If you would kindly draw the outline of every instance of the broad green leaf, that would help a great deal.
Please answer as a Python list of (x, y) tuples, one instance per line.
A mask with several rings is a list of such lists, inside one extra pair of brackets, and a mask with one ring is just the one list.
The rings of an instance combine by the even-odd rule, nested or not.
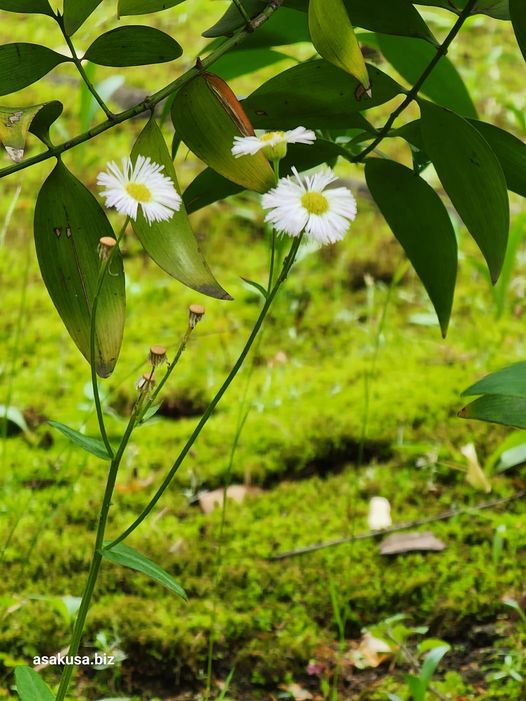
[(526, 144), (512, 134), (498, 127), (488, 123), (477, 120), (470, 120), (470, 122), (485, 139), (497, 157), (502, 167), (507, 183), (508, 189), (526, 198)]
[(64, 27), (67, 35), (72, 36), (77, 30), (100, 4), (103, 0), (64, 0), (63, 18), (64, 22)]
[[(62, 104), (57, 101), (53, 102), (25, 107), (8, 107), (0, 106), (0, 141), (4, 146), (10, 158), (16, 162), (20, 162), (23, 158), (26, 140), (29, 131), (34, 131), (35, 127), (39, 132), (39, 127), (43, 125), (46, 120), (46, 116), (53, 117), (47, 126), (58, 117), (62, 110)], [(44, 114), (34, 128), (31, 128), (37, 114), (44, 109)]]
[[(437, 46), (437, 41), (418, 12), (409, 0), (366, 0), (343, 0), (353, 26), (387, 34), (418, 37)], [(307, 11), (308, 5), (308, 0), (287, 0), (287, 5), (294, 9)]]
[[(90, 362), (90, 317), (99, 275), (100, 263), (98, 251), (99, 239), (104, 236), (114, 237), (111, 226), (103, 210), (89, 190), (67, 170), (60, 160), (43, 185), (37, 197), (34, 225), (36, 251), (43, 279), (51, 298), (69, 333), (83, 355)], [(125, 318), (125, 290), (123, 266), (120, 251), (116, 250), (101, 290), (97, 312), (95, 353), (97, 373), (102, 377), (108, 377), (114, 369), (120, 350)]]
[[(200, 252), (196, 238), (190, 225), (184, 205), (169, 220), (148, 224), (141, 211), (133, 225), (134, 230), (149, 256), (163, 269), (182, 283), (204, 294), (221, 299), (231, 299), (227, 292), (218, 284)], [(136, 159), (138, 155), (148, 156), (155, 162), (164, 166), (164, 171), (173, 181), (178, 190), (176, 173), (164, 139), (154, 118), (152, 117), (139, 136), (132, 150), (132, 160)]]
[(35, 13), (53, 16), (53, 12), (49, 4), (48, 0), (0, 0), (0, 10), (4, 10), (12, 12), (27, 13)]
[(492, 281), (496, 282), (505, 256), (509, 225), (509, 207), (506, 180), (498, 159), (485, 140), (469, 122), (450, 111), (427, 102), (421, 102), (421, 126), (425, 149), (432, 161), (443, 186), (470, 233), (477, 243), (487, 262)]
[(485, 395), (507, 395), (526, 398), (526, 361), (522, 361), (490, 374), (472, 385), (462, 392), (462, 396)]
[[(212, 169), (208, 168), (200, 173), (190, 184), (184, 192), (183, 199), (189, 213), (195, 212), (203, 207), (243, 191), (243, 187), (233, 183), (220, 175)], [(323, 163), (334, 164), (339, 155), (349, 159), (350, 155), (343, 147), (328, 141), (317, 139), (312, 145), (292, 144), (288, 145), (287, 156), (280, 163), (280, 175), (287, 175), (291, 173), (293, 165), (300, 171), (307, 170)]]
[(523, 0), (509, 0), (509, 10), (513, 27), (517, 42), (525, 60), (526, 60), (526, 14)]
[(266, 48), (254, 49), (245, 51), (229, 52), (214, 63), (214, 70), (217, 75), (227, 81), (242, 75), (246, 75), (262, 68), (284, 60), (290, 60), (290, 57), (285, 54)]
[[(306, 13), (291, 9), (287, 6), (282, 6), (279, 10), (272, 15), (258, 30), (252, 33), (237, 47), (233, 49), (233, 53), (260, 48), (282, 46), (289, 46), (296, 43), (305, 42), (311, 43)], [(217, 39), (218, 46), (221, 39)], [(236, 11), (239, 18), (239, 13)]]
[(187, 595), (181, 586), (176, 582), (174, 578), (158, 565), (148, 558), (129, 546), (123, 543), (119, 543), (111, 548), (104, 547), (98, 552), (106, 559), (112, 562), (140, 572), (148, 576), (161, 584), (182, 598), (187, 602)]
[[(510, 20), (510, 4), (514, 0), (478, 0), (471, 14), (485, 14), (496, 19), (506, 20)], [(457, 2), (461, 7), (465, 6), (467, 0), (457, 0)], [(524, 6), (521, 7), (524, 11)]]
[(279, 74), (262, 85), (247, 98), (242, 103), (252, 123), (258, 128), (273, 129), (284, 129), (293, 128), (299, 124), (311, 128), (364, 128), (364, 119), (359, 112), (387, 102), (404, 90), (391, 78), (373, 66), (368, 66), (369, 75), (372, 92), (372, 99), (360, 99), (363, 92), (362, 84), (340, 69), (322, 59), (309, 61), (293, 67)]
[(54, 696), (49, 688), (36, 671), (30, 667), (26, 666), (17, 666), (15, 670), (16, 689), (21, 701), (54, 701)]
[(47, 145), (50, 145), (49, 128), (58, 118), (61, 115), (63, 108), (62, 102), (55, 100), (44, 104), (34, 117), (28, 130)]
[(309, 0), (308, 19), (310, 35), (314, 46), (320, 55), (330, 63), (340, 68), (356, 78), (361, 84), (370, 97), (370, 83), (366, 65), (351, 22), (344, 5), (343, 0)]
[(70, 61), (71, 59), (46, 47), (29, 43), (13, 43), (0, 46), (0, 95), (6, 95), (17, 91), (37, 81), (62, 62)]
[(217, 76), (205, 73), (194, 78), (175, 95), (171, 110), (172, 120), (177, 134), (198, 157), (225, 177), (246, 188), (265, 193), (274, 183), (274, 177), (271, 166), (261, 152), (240, 158), (235, 158), (231, 151), (235, 136), (245, 136), (253, 134), (253, 129), (242, 107), (226, 83)]
[(474, 419), (513, 427), (522, 429), (526, 429), (526, 397), (503, 395), (489, 394), (478, 398), (466, 406), (459, 413), (459, 417), (467, 419)]
[[(221, 19), (201, 35), (208, 38), (232, 35), (237, 29), (244, 27), (246, 23), (244, 19), (235, 4), (232, 2)], [(266, 0), (243, 0), (243, 6), (249, 17), (252, 19), (262, 12), (266, 8), (268, 4)], [(281, 9), (276, 14), (280, 14)]]
[(374, 158), (366, 162), (365, 173), (368, 186), (375, 201), (398, 241), (402, 246), (429, 295), (437, 314), (443, 335), (446, 335), (452, 306), (457, 270), (457, 246), (454, 229), (444, 206), (438, 195), (423, 179), (401, 164), (387, 160)]
[(119, 0), (117, 12), (119, 16), (146, 14), (151, 13), (170, 8), (183, 2), (183, 0)]
[(420, 678), (416, 676), (411, 674), (407, 674), (404, 678), (409, 689), (411, 693), (411, 697), (412, 701), (425, 701), (425, 687), (423, 683)]
[(84, 58), (95, 64), (114, 67), (133, 66), (166, 62), (174, 60), (182, 55), (182, 48), (174, 39), (167, 34), (155, 28), (137, 25), (129, 25), (114, 29), (98, 37), (85, 53)]
[(111, 460), (111, 457), (108, 453), (103, 441), (99, 439), (87, 436), (60, 422), (48, 420), (50, 426), (58, 430), (72, 442), (80, 447), (84, 450), (94, 455), (99, 458), (106, 460)]
[[(430, 75), (422, 85), (421, 92), (435, 102), (456, 112), (467, 117), (476, 118), (477, 113), (468, 91), (460, 75), (454, 65), (447, 57), (443, 56), (435, 67)], [(377, 45), (386, 59), (411, 85), (415, 84), (436, 54), (436, 49), (430, 44), (413, 38), (382, 35), (377, 35)], [(374, 37), (365, 35), (362, 40), (366, 43), (375, 44)]]

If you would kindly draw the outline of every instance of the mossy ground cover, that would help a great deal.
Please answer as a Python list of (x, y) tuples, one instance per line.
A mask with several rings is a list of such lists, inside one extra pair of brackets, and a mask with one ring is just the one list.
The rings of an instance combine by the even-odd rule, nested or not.
[[(413, 273), (405, 270), (403, 254), (363, 191), (359, 191), (359, 217), (345, 241), (324, 251), (306, 251), (273, 309), (260, 342), (153, 515), (129, 540), (178, 578), (190, 597), (187, 605), (139, 574), (104, 565), (84, 639), (86, 651), (120, 649), (127, 658), (113, 669), (80, 673), (72, 699), (128, 696), (137, 699), (195, 698), (204, 689), (210, 635), (213, 639), (213, 692), (233, 669), (232, 698), (289, 698), (292, 682), (316, 694), (376, 701), (401, 688), (405, 663), (360, 671), (348, 661), (363, 628), (403, 613), (408, 626), (424, 625), (453, 646), (440, 668), (436, 689), (447, 699), (522, 699), (521, 683), (508, 676), (492, 680), (490, 674), (504, 670), (505, 652), (520, 670), (525, 633), (502, 600), (522, 597), (526, 516), (521, 500), (483, 512), (474, 507), (488, 498), (509, 497), (525, 486), (520, 470), (493, 477), (490, 497), (467, 484), (461, 446), (474, 441), (483, 462), (508, 432), (459, 420), (460, 391), (481, 375), (524, 356), (524, 259), (518, 257), (504, 315), (497, 321), (490, 286), (474, 261), (481, 257), (460, 227), (461, 265), (452, 323), (447, 339), (442, 340), (429, 303)], [(41, 283), (31, 241), (32, 201), (49, 163), (7, 180), (0, 206), (4, 224), (0, 254), (2, 290), (2, 401), (23, 410), (32, 432), (12, 434), (1, 443), (0, 551), (2, 559), (0, 649), (3, 695), (12, 696), (12, 666), (66, 647), (70, 624), (62, 597), (81, 595), (107, 466), (78, 452), (46, 424), (49, 418), (97, 432), (89, 396), (89, 370), (66, 334)], [(128, 313), (123, 351), (115, 375), (104, 383), (110, 436), (121, 434), (150, 345), (161, 342), (173, 353), (184, 330), (188, 303), (202, 301), (208, 309), (177, 369), (160, 415), (135, 433), (118, 481), (109, 533), (126, 528), (156, 488), (237, 355), (259, 310), (260, 299), (240, 278), (265, 281), (268, 245), (256, 197), (242, 196), (195, 214), (192, 219), (207, 259), (234, 302), (206, 300), (165, 276), (147, 259), (131, 233), (125, 240)], [(374, 537), (276, 561), (275, 554), (365, 531), (368, 500), (379, 493), (391, 501), (395, 522), (412, 521), (453, 508), (473, 507), (469, 512), (428, 526), (446, 545), (444, 552), (381, 556)], [(67, 156), (68, 165), (92, 186), (104, 160), (126, 154), (143, 123), (139, 120)], [(227, 480), (260, 488), (239, 504), (229, 503), (221, 536), (221, 509), (204, 514), (195, 501), (199, 491), (221, 487)], [(471, 36), (498, 44), (506, 36), (498, 22), (489, 23), (492, 36), (483, 36), (479, 20), (472, 22), (465, 74), (477, 94), (492, 58), (473, 54)], [(201, 26), (199, 14), (177, 8), (154, 19), (190, 47)], [(53, 85), (70, 106), (60, 128), (73, 134), (77, 126), (70, 86)], [(490, 112), (501, 122), (513, 120), (497, 80)], [(179, 154), (181, 181), (188, 182), (196, 171), (195, 162)], [(506, 100), (517, 102), (515, 73), (499, 69), (509, 80)], [(245, 409), (248, 417), (233, 458), (230, 449)], [(146, 90), (144, 72), (133, 70), (128, 85)], [(512, 67), (519, 61), (508, 39), (502, 44)], [(9, 38), (22, 39), (23, 24), (9, 23)], [(51, 83), (35, 85), (35, 102), (43, 100)], [(360, 179), (359, 170), (341, 167), (340, 175)], [(56, 669), (42, 672), (51, 685), (57, 682)], [(162, 84), (169, 70), (158, 66), (156, 79)]]

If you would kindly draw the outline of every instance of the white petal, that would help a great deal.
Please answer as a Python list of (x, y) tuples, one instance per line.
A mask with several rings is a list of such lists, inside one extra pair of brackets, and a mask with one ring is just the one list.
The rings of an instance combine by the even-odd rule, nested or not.
[(256, 136), (242, 137), (235, 136), (234, 139), (234, 144), (231, 150), (233, 155), (237, 158), (246, 155), (254, 155), (263, 148), (265, 144)]
[(312, 144), (316, 139), (315, 133), (311, 130), (306, 129), (300, 126), (294, 129), (285, 132), (285, 138), (288, 143), (295, 143)]

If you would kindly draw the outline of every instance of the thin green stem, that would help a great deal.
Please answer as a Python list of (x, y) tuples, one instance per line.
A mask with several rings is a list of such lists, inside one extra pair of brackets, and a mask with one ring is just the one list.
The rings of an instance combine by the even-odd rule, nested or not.
[(168, 487), (182, 463), (221, 399), (236, 376), (251, 348), (256, 338), (279, 289), (287, 277), (294, 262), (301, 240), (301, 236), (294, 240), (288, 255), (284, 262), (282, 269), (273, 287), (268, 295), (247, 341), (232, 369), (209, 405), (157, 491), (145, 508), (132, 524), (108, 546), (110, 548), (127, 538), (144, 520), (153, 509)]
[(209, 67), (229, 50), (243, 42), (246, 37), (266, 22), (279, 7), (283, 4), (284, 0), (271, 0), (265, 9), (251, 21), (251, 28), (245, 28), (227, 40), (220, 46), (199, 62), (199, 67), (195, 66), (178, 78), (160, 90), (131, 108), (115, 115), (85, 132), (71, 139), (19, 163), (0, 169), (0, 178), (56, 156), (80, 144), (90, 140), (96, 136), (138, 115), (151, 110), (157, 104), (167, 97), (176, 92), (205, 69)]
[(375, 139), (363, 150), (358, 154), (350, 159), (354, 162), (360, 162), (375, 149), (388, 135), (395, 121), (402, 113), (418, 96), (419, 91), (442, 57), (446, 55), (451, 44), (456, 37), (465, 22), (469, 16), (477, 0), (468, 0), (468, 2), (442, 44), (438, 47), (435, 55), (414, 85), (409, 91), (401, 104), (391, 114), (384, 126), (378, 133)]
[(110, 254), (101, 267), (99, 274), (91, 311), (90, 324), (90, 365), (92, 390), (96, 411), (99, 428), (102, 439), (110, 457), (114, 455), (112, 447), (108, 437), (105, 425), (97, 378), (96, 365), (96, 314), (103, 284), (108, 270), (114, 255), (129, 223), (129, 217), (127, 217), (117, 237), (116, 244)]
[(106, 115), (109, 120), (113, 120), (114, 116), (96, 90), (89, 78), (77, 54), (71, 39), (65, 30), (63, 18), (58, 16), (57, 20), (64, 38), (71, 53), (73, 62), (86, 86)]

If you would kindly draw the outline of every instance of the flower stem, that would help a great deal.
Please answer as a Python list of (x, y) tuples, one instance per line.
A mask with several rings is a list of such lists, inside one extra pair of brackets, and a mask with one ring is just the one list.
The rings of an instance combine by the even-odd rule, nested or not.
[(298, 236), (293, 242), (276, 282), (270, 291), (261, 310), (250, 335), (243, 348), (234, 366), (212, 400), (157, 491), (150, 501), (133, 523), (120, 535), (107, 546), (110, 549), (127, 538), (145, 519), (153, 509), (170, 484), (176, 473), (219, 402), (238, 373), (255, 340), (279, 289), (287, 277), (294, 262), (302, 238)]

